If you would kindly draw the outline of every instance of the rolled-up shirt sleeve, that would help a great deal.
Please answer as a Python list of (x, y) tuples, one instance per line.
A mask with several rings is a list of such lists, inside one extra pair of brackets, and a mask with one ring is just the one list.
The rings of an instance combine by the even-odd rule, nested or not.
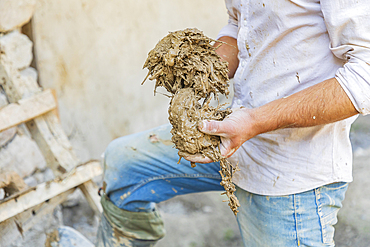
[(359, 113), (365, 115), (370, 113), (370, 0), (321, 0), (321, 6), (331, 43), (330, 48), (334, 55), (341, 59), (343, 59), (347, 62), (336, 72), (336, 78), (344, 90)]
[(226, 0), (225, 2), (229, 17), (228, 22), (228, 24), (221, 29), (217, 36), (217, 39), (221, 38), (219, 37), (228, 36), (237, 39), (238, 33), (238, 11), (237, 9), (233, 7), (233, 1)]

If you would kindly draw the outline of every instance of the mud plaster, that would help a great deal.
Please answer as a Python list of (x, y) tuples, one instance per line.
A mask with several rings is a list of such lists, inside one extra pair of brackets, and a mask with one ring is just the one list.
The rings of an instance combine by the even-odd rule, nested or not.
[[(222, 157), (219, 149), (220, 141), (220, 137), (204, 134), (198, 130), (198, 125), (201, 120), (214, 120), (221, 121), (231, 113), (231, 109), (221, 110), (222, 104), (215, 107), (209, 105), (211, 98), (218, 99), (218, 94), (228, 95), (229, 78), (228, 77), (228, 66), (227, 62), (221, 61), (220, 57), (216, 52), (216, 48), (212, 47), (213, 42), (217, 42), (205, 36), (202, 32), (194, 28), (172, 32), (158, 42), (155, 48), (149, 52), (148, 57), (144, 65), (149, 71), (147, 76), (144, 81), (149, 77), (150, 80), (155, 80), (155, 89), (160, 86), (164, 87), (171, 95), (171, 100), (169, 110), (169, 120), (172, 125), (172, 141), (177, 149), (180, 157), (185, 157), (199, 153), (213, 160), (220, 162), (220, 172), (222, 179), (221, 184), (225, 189), (225, 193), (228, 197), (229, 206), (236, 216), (240, 205), (238, 200), (234, 194), (235, 190), (235, 186), (232, 182), (232, 174), (239, 169), (231, 165), (226, 159)], [(195, 166), (194, 162), (190, 165)]]
[(60, 239), (59, 238), (59, 233), (57, 229), (47, 234), (46, 240), (45, 243), (45, 247), (50, 247), (59, 246), (59, 244), (58, 244)]

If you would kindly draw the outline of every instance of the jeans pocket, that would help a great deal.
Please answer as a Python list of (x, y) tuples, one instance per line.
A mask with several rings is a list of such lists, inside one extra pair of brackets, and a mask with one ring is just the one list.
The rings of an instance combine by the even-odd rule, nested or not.
[(316, 200), (317, 208), (317, 212), (319, 217), (321, 228), (321, 233), (322, 241), (325, 245), (326, 244), (334, 243), (334, 231), (333, 226), (330, 221), (330, 217), (324, 216), (324, 209), (326, 206), (322, 197), (321, 188), (317, 188), (319, 189), (315, 189)]
[(319, 216), (321, 226), (322, 238), (322, 242), (325, 244), (334, 244), (334, 234), (335, 230), (334, 226), (338, 221), (337, 217), (339, 209), (342, 207), (342, 202), (344, 198), (344, 195), (347, 189), (347, 183), (337, 183), (335, 184), (321, 187), (315, 190), (317, 207), (317, 211)]
[(326, 244), (330, 244), (334, 243), (334, 234), (335, 230), (334, 226), (337, 222), (337, 212), (334, 212), (329, 215), (325, 217), (322, 217), (322, 221), (321, 219), (322, 225), (322, 235), (323, 243)]

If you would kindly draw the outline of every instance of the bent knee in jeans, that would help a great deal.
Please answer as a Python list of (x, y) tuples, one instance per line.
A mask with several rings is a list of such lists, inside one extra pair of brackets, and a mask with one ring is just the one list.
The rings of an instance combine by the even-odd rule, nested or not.
[[(159, 202), (181, 194), (214, 190), (223, 190), (219, 184), (221, 179), (219, 172), (219, 163), (214, 163), (199, 165), (195, 168), (191, 168), (190, 162), (183, 160), (178, 164), (179, 157), (175, 148), (171, 141), (170, 125), (165, 125), (154, 129), (119, 138), (110, 143), (105, 153), (105, 170), (104, 181), (106, 184), (105, 192), (115, 205), (123, 209), (137, 211), (143, 210), (146, 211), (153, 208), (152, 202)], [(137, 206), (128, 205), (133, 203)]]

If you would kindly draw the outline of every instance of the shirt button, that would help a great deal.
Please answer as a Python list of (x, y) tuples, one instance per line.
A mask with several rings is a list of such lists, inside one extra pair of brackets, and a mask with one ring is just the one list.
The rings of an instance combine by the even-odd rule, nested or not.
[(241, 99), (237, 99), (236, 103), (241, 106), (242, 104), (242, 100)]
[(245, 19), (243, 22), (244, 27), (245, 25), (246, 27), (248, 23)]
[(245, 67), (246, 65), (246, 61), (244, 59), (241, 63), (242, 67)]

